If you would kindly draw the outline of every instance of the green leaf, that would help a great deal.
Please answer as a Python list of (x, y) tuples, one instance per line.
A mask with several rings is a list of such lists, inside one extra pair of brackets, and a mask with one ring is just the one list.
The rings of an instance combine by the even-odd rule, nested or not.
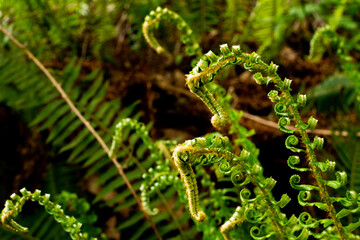
[(131, 215), (124, 223), (120, 224), (117, 228), (118, 231), (120, 231), (134, 225), (144, 218), (144, 216), (143, 212), (140, 211), (136, 213)]
[(76, 139), (72, 140), (69, 144), (67, 144), (60, 149), (60, 153), (70, 149), (72, 149), (79, 145), (84, 139), (86, 137), (90, 134), (88, 129), (86, 128), (85, 128), (74, 138)]
[(58, 108), (59, 107), (63, 104), (63, 101), (61, 100), (57, 100), (46, 106), (36, 117), (31, 123), (30, 121), (30, 126), (33, 126), (39, 123), (47, 118), (53, 114)]
[(58, 120), (63, 116), (64, 116), (65, 113), (70, 112), (70, 109), (68, 105), (67, 104), (63, 104), (63, 105), (58, 107), (55, 112), (52, 113), (51, 116), (48, 116), (45, 122), (40, 125), (39, 130), (41, 131), (48, 128), (57, 122), (61, 120)]
[[(95, 203), (97, 202), (101, 199), (107, 194), (124, 185), (125, 184), (123, 179), (121, 178), (117, 178), (106, 184), (106, 186), (104, 187), (93, 201)], [(138, 169), (133, 170), (133, 171), (126, 173), (126, 175), (129, 181), (135, 180), (137, 177), (138, 179), (141, 174)]]
[(61, 137), (64, 132), (66, 132), (67, 128), (71, 123), (72, 122), (77, 120), (76, 116), (72, 114), (68, 114), (61, 119), (59, 123), (55, 124), (47, 139), (47, 142), (51, 142), (54, 138)]
[[(102, 84), (103, 84), (103, 80), (102, 76), (98, 78), (97, 78), (95, 82), (91, 85), (89, 89), (84, 93), (79, 101), (80, 106), (81, 105), (85, 105), (88, 101), (90, 99), (94, 97), (96, 93), (98, 93), (105, 90), (102, 89), (106, 89), (106, 84), (100, 89), (99, 89)], [(96, 95), (101, 98), (102, 96), (100, 95)]]

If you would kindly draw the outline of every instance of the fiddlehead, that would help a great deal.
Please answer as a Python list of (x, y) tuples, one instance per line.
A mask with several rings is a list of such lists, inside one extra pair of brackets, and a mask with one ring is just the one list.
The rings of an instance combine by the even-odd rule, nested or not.
[(159, 149), (155, 146), (155, 144), (149, 135), (149, 133), (144, 124), (133, 119), (129, 118), (125, 118), (125, 119), (120, 120), (117, 124), (115, 128), (115, 133), (114, 133), (112, 142), (109, 155), (111, 157), (116, 157), (118, 151), (122, 145), (124, 140), (124, 129), (128, 127), (129, 128), (136, 131), (136, 132), (142, 140), (144, 143), (152, 153), (154, 158), (156, 158), (160, 159), (161, 157), (161, 153)]
[(178, 191), (181, 202), (186, 202), (186, 198), (184, 196), (185, 191), (180, 179), (177, 175), (177, 172), (171, 171), (168, 159), (163, 163), (159, 163), (155, 169), (149, 168), (147, 173), (143, 174), (143, 182), (140, 187), (141, 195), (141, 200), (144, 208), (146, 212), (150, 215), (154, 215), (158, 214), (158, 208), (150, 208), (150, 197), (155, 194), (157, 190), (163, 190), (166, 186), (171, 186), (175, 187)]
[(304, 152), (304, 149), (298, 148), (293, 146), (295, 146), (299, 144), (299, 140), (295, 135), (291, 135), (286, 138), (285, 143), (286, 148), (287, 148), (293, 152)]
[(161, 21), (168, 21), (171, 23), (173, 23), (182, 34), (181, 38), (181, 42), (186, 46), (185, 50), (187, 55), (192, 56), (197, 54), (201, 54), (201, 49), (199, 45), (195, 39), (194, 34), (192, 30), (184, 20), (176, 13), (166, 8), (162, 8), (158, 7), (155, 11), (151, 11), (149, 15), (145, 17), (145, 21), (144, 21), (142, 29), (143, 29), (143, 34), (146, 40), (153, 49), (159, 54), (166, 52), (166, 51), (160, 44), (157, 40), (154, 35), (155, 31), (159, 28)]
[(291, 134), (295, 132), (294, 130), (288, 129), (285, 127), (288, 126), (292, 123), (291, 122), (290, 118), (286, 117), (281, 117), (278, 122), (279, 129), (284, 132), (287, 133)]
[[(176, 166), (180, 169), (180, 173), (182, 178), (183, 179), (187, 194), (188, 197), (189, 211), (196, 221), (201, 222), (205, 221), (206, 216), (204, 212), (200, 210), (199, 209), (199, 205), (198, 188), (195, 176), (193, 170), (189, 164), (182, 164), (185, 162), (190, 161), (190, 159), (189, 152), (183, 152), (180, 150), (175, 150), (174, 153), (176, 152), (175, 161)], [(182, 153), (179, 152), (181, 151)]]
[[(189, 210), (194, 219), (199, 222), (205, 221), (205, 214), (199, 207), (199, 201), (197, 181), (192, 167), (200, 164), (203, 165), (218, 164), (221, 172), (225, 174), (229, 174), (231, 169), (236, 166), (245, 167), (241, 164), (248, 158), (248, 154), (243, 154), (239, 157), (233, 154), (229, 151), (224, 149), (228, 148), (229, 138), (216, 136), (212, 138), (198, 138), (188, 141), (181, 145), (180, 145), (174, 150), (173, 157), (175, 164), (178, 169), (183, 180), (188, 198)], [(236, 177), (231, 178), (236, 180)], [(236, 181), (237, 185), (238, 181)]]
[(294, 155), (289, 157), (287, 162), (289, 167), (292, 169), (302, 172), (305, 172), (311, 170), (308, 168), (299, 168), (294, 166), (298, 164), (301, 162), (299, 157)]
[(47, 213), (54, 216), (54, 219), (61, 224), (65, 231), (68, 232), (71, 238), (76, 240), (81, 239), (98, 239), (96, 238), (92, 238), (86, 233), (81, 233), (81, 228), (82, 224), (77, 220), (73, 217), (67, 216), (61, 206), (50, 201), (50, 194), (46, 194), (42, 195), (40, 190), (36, 190), (32, 193), (24, 188), (20, 190), (22, 197), (14, 193), (9, 197), (13, 200), (7, 200), (5, 204), (5, 208), (1, 211), (1, 221), (4, 226), (14, 231), (27, 232), (28, 228), (22, 226), (17, 223), (14, 219), (22, 210), (23, 206), (25, 202), (30, 200), (34, 202), (37, 202), (44, 207)]

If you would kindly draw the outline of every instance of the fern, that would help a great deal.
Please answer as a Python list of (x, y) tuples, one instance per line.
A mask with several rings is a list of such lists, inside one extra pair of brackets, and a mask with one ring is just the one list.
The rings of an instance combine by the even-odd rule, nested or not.
[(356, 97), (355, 84), (346, 77), (347, 76), (337, 74), (330, 77), (324, 80), (323, 82), (308, 90), (308, 92), (310, 103), (315, 103), (316, 107), (319, 112), (334, 112), (338, 110), (342, 110), (349, 111), (351, 104), (355, 102)]
[(39, 72), (29, 65), (22, 61), (16, 60), (17, 58), (21, 58), (18, 53), (12, 54), (0, 55), (0, 74), (2, 93), (0, 97), (2, 102), (6, 102), (6, 104), (20, 111), (23, 111), (30, 108), (35, 108), (41, 106), (47, 102), (55, 99), (57, 95), (49, 84), (46, 84), (46, 80), (43, 76), (39, 76)]
[(340, 46), (341, 45), (339, 37), (331, 28), (330, 26), (323, 26), (325, 27), (318, 28), (310, 42), (310, 50), (309, 59), (314, 62), (319, 62), (322, 58), (325, 52), (332, 52), (333, 49), (338, 49), (340, 53), (339, 45)]
[[(22, 226), (13, 220), (22, 210), (22, 208), (26, 201), (30, 200), (34, 202), (37, 202), (41, 205), (43, 205), (47, 213), (53, 216), (56, 221), (61, 224), (65, 231), (68, 232), (72, 239), (98, 239), (96, 238), (89, 237), (88, 233), (82, 233), (81, 230), (82, 224), (73, 217), (67, 216), (61, 206), (50, 201), (50, 194), (46, 194), (42, 195), (40, 190), (36, 190), (32, 193), (24, 188), (20, 190), (22, 197), (16, 194), (12, 194), (11, 197), (12, 200), (7, 200), (5, 204), (5, 208), (1, 211), (1, 220), (3, 225), (10, 230), (16, 232), (27, 232), (28, 228)], [(69, 199), (68, 197), (64, 192), (63, 196), (67, 199)], [(86, 201), (80, 204), (86, 204)]]
[(245, 38), (246, 32), (246, 26), (248, 23), (248, 17), (250, 16), (252, 8), (251, 9), (252, 1), (242, 1), (240, 5), (239, 2), (235, 0), (226, 0), (226, 12), (224, 13), (224, 17), (223, 28), (225, 31), (226, 37), (225, 35), (225, 40), (228, 40), (230, 37), (229, 41), (233, 43), (239, 42)]
[(343, 28), (348, 28), (348, 30), (355, 29), (357, 24), (354, 20), (345, 15), (345, 9), (357, 8), (357, 4), (346, 0), (342, 0), (337, 2), (332, 13), (328, 18), (327, 22), (324, 26), (317, 28), (311, 40), (310, 44), (310, 48), (309, 59), (314, 62), (318, 62), (322, 59), (325, 52), (328, 52), (330, 56), (335, 55), (340, 58), (342, 62), (352, 62), (351, 51), (357, 44), (353, 41), (358, 42), (357, 37), (351, 36), (349, 40), (344, 37), (339, 33), (338, 29)]
[[(318, 239), (358, 239), (354, 232), (360, 225), (357, 218), (360, 211), (358, 194), (350, 188), (337, 196), (333, 193), (346, 184), (347, 177), (345, 172), (335, 172), (335, 162), (318, 160), (318, 152), (323, 146), (325, 140), (317, 136), (310, 139), (307, 131), (315, 128), (317, 120), (311, 116), (305, 123), (298, 110), (306, 105), (306, 95), (291, 96), (291, 79), (281, 79), (277, 73), (278, 67), (275, 63), (266, 64), (257, 53), (244, 53), (238, 45), (231, 48), (222, 43), (219, 56), (210, 51), (202, 57), (186, 78), (186, 84), (190, 91), (199, 97), (213, 114), (211, 123), (220, 133), (229, 134), (230, 138), (217, 133), (195, 138), (178, 145), (168, 142), (152, 140), (149, 135), (150, 124), (146, 126), (136, 121), (138, 114), (132, 119), (124, 119), (134, 110), (136, 103), (117, 114), (121, 107), (119, 101), (109, 102), (105, 100), (106, 86), (101, 70), (95, 70), (83, 77), (80, 63), (74, 58), (60, 74), (63, 86), (105, 141), (105, 153), (98, 145), (94, 136), (90, 134), (72, 114), (68, 106), (59, 100), (59, 96), (47, 93), (50, 99), (38, 101), (35, 106), (42, 109), (32, 121), (31, 125), (49, 134), (47, 140), (58, 153), (70, 154), (68, 162), (82, 165), (87, 172), (86, 177), (93, 176), (99, 189), (93, 202), (109, 206), (123, 216), (130, 215), (118, 228), (127, 239), (150, 238), (150, 222), (143, 222), (143, 217), (148, 215), (144, 212), (136, 212), (129, 208), (139, 203), (136, 197), (125, 185), (125, 180), (117, 176), (123, 170), (112, 165), (106, 154), (107, 153), (115, 165), (120, 158), (127, 171), (126, 175), (136, 191), (142, 191), (142, 199), (145, 210), (154, 215), (153, 221), (159, 226), (160, 235), (167, 237), (178, 230), (183, 238), (194, 238), (194, 227), (190, 226), (188, 235), (182, 232), (181, 226), (188, 224), (189, 215), (185, 213), (175, 218), (165, 199), (173, 198), (175, 211), (180, 209), (184, 200), (191, 216), (204, 238), (217, 239), (247, 238), (260, 239), (307, 239), (311, 237)], [(312, 179), (311, 184), (304, 184), (299, 174), (291, 175), (290, 186), (299, 191), (298, 202), (301, 207), (314, 207), (315, 211), (325, 211), (317, 218), (305, 210), (298, 216), (287, 217), (281, 210), (291, 199), (284, 193), (278, 201), (273, 197), (272, 190), (276, 183), (275, 179), (263, 176), (263, 169), (258, 158), (259, 150), (247, 138), (253, 134), (238, 124), (242, 113), (230, 108), (230, 98), (221, 87), (212, 83), (217, 73), (228, 65), (237, 65), (254, 74), (254, 80), (259, 84), (265, 84), (272, 89), (267, 96), (275, 104), (274, 111), (279, 117), (279, 129), (289, 135), (284, 145), (295, 154), (288, 158), (288, 167), (301, 173), (307, 172)], [(71, 225), (77, 221), (63, 216), (63, 212), (48, 201), (49, 195), (42, 196), (38, 190), (32, 193), (23, 189), (23, 199), (16, 195), (11, 196), (15, 202), (7, 201), (5, 210), (1, 213), (4, 226), (20, 231), (26, 230), (12, 220), (26, 200), (31, 199), (46, 205), (49, 212), (54, 214), (72, 234), (74, 238), (86, 238), (79, 233), (79, 224)], [(145, 38), (158, 50), (161, 46), (153, 35), (159, 20), (181, 21), (180, 29), (186, 29), (184, 43), (200, 48), (193, 38), (183, 20), (173, 12), (160, 8), (145, 20), (144, 28)], [(51, 222), (41, 218), (35, 227), (35, 235), (55, 237)], [(28, 84), (21, 75), (13, 82), (5, 82), (4, 88), (27, 90)], [(150, 199), (157, 193), (167, 211), (155, 211), (152, 206), (160, 206), (160, 201)], [(357, 163), (353, 161), (351, 183), (356, 186)], [(17, 107), (16, 99), (7, 94), (3, 100)], [(115, 130), (111, 150), (106, 149), (113, 129)], [(7, 69), (11, 62), (5, 61), (1, 67)], [(234, 184), (233, 188), (222, 187), (222, 184)], [(41, 88), (35, 83), (34, 92)], [(167, 187), (168, 183), (175, 184), (174, 188)], [(350, 161), (346, 160), (343, 165), (348, 167)], [(274, 23), (271, 27), (274, 40)], [(272, 5), (274, 12), (279, 6)], [(31, 97), (25, 94), (24, 100)], [(40, 223), (46, 223), (38, 229)], [(179, 171), (181, 179), (176, 176)], [(13, 78), (13, 73), (8, 78)]]
[(289, 24), (288, 20), (286, 20), (287, 8), (290, 6), (287, 6), (288, 2), (284, 0), (260, 0), (256, 2), (256, 5), (251, 14), (250, 19), (249, 26), (250, 30), (249, 31), (254, 41), (258, 43), (259, 47), (257, 51), (260, 55), (261, 54), (266, 52), (279, 46), (277, 45), (282, 42), (282, 38), (285, 36), (284, 31)]
[[(31, 216), (20, 217), (20, 222), (24, 225), (31, 226), (29, 232), (26, 237), (31, 239), (33, 238), (46, 240), (55, 239), (53, 240), (72, 239), (53, 218), (53, 217), (44, 211), (42, 210), (36, 212)], [(90, 204), (84, 199), (78, 198), (76, 194), (71, 194), (68, 192), (64, 191), (55, 196), (56, 203), (64, 207), (64, 211), (68, 214), (77, 218), (82, 225), (83, 230), (92, 236), (99, 236), (101, 232), (100, 229), (91, 225), (98, 219), (94, 212), (89, 212)], [(1, 232), (1, 236), (5, 238), (17, 239), (21, 239), (26, 238), (23, 236), (16, 238), (14, 232), (7, 232), (3, 231), (5, 232)], [(103, 235), (100, 239), (106, 239)]]
[(345, 129), (349, 136), (338, 136), (334, 131), (333, 137), (330, 141), (336, 152), (337, 153), (339, 166), (342, 170), (347, 172), (349, 177), (349, 184), (350, 188), (356, 191), (360, 191), (360, 185), (359, 176), (360, 172), (359, 151), (360, 147), (358, 139), (358, 131), (359, 133), (358, 127), (354, 124), (350, 122), (346, 121), (342, 121), (342, 123), (336, 123), (336, 129)]

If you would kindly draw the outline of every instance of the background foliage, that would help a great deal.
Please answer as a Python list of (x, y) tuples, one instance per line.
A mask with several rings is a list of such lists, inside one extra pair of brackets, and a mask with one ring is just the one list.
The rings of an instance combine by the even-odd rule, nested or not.
[[(185, 86), (185, 74), (190, 73), (192, 58), (188, 57), (180, 39), (180, 32), (170, 24), (162, 25), (156, 36), (169, 54), (158, 55), (148, 47), (142, 35), (142, 24), (146, 15), (158, 6), (165, 7), (179, 14), (192, 28), (204, 52), (211, 50), (218, 53), (218, 45), (225, 42), (241, 45), (245, 52), (258, 51), (267, 62), (272, 61), (279, 65), (279, 75), (293, 79), (293, 91), (308, 94), (310, 104), (302, 111), (305, 116), (316, 115), (321, 129), (346, 131), (349, 136), (326, 135), (326, 148), (321, 154), (337, 161), (342, 170), (347, 171), (351, 188), (359, 191), (359, 179), (358, 123), (360, 82), (359, 77), (359, 44), (360, 2), (347, 0), (296, 1), (256, 0), (233, 1), (207, 0), (188, 1), (134, 0), (130, 1), (114, 0), (24, 0), (10, 1), (0, 0), (0, 23), (31, 50), (57, 78), (80, 110), (109, 145), (116, 123), (127, 116), (145, 122), (152, 138), (156, 140), (172, 140), (163, 144), (169, 149), (179, 143), (214, 131), (209, 120), (211, 115), (200, 101), (189, 94)], [(12, 192), (17, 192), (23, 187), (33, 190), (38, 188), (51, 194), (58, 203), (67, 203), (69, 214), (88, 219), (85, 225), (88, 232), (98, 235), (103, 231), (109, 239), (156, 239), (149, 225), (114, 167), (92, 135), (84, 128), (45, 77), (4, 35), (0, 34), (0, 127), (1, 131), (0, 202), (5, 202)], [(220, 72), (219, 82), (232, 97), (231, 106), (246, 113), (240, 123), (249, 129), (256, 129), (248, 134), (260, 150), (259, 160), (265, 168), (264, 176), (278, 176), (274, 194), (277, 200), (286, 191), (294, 201), (283, 210), (290, 215), (296, 212), (296, 193), (288, 187), (289, 176), (286, 160), (289, 154), (283, 145), (285, 136), (276, 129), (245, 118), (248, 113), (272, 122), (274, 113), (264, 91), (254, 83), (245, 71), (235, 68)], [(213, 234), (215, 230), (194, 224), (175, 188), (167, 187), (162, 190), (164, 200), (154, 197), (150, 204), (159, 208), (160, 214), (152, 218), (165, 239), (201, 239)], [(135, 190), (139, 193), (143, 174), (150, 168), (156, 166), (155, 160), (137, 132), (126, 128), (127, 142), (117, 156)], [(200, 191), (201, 203), (221, 210), (213, 225), (219, 225), (231, 212), (233, 198), (238, 198), (228, 180), (218, 181), (215, 173), (200, 172), (200, 176), (208, 176), (216, 185), (210, 187), (210, 181), (203, 181)], [(30, 204), (19, 217), (19, 222), (29, 227), (31, 231), (27, 239), (65, 239), (61, 228), (40, 209)], [(225, 193), (229, 200), (217, 206), (210, 199)], [(5, 239), (20, 239), (25, 238), (0, 229), (1, 237)], [(249, 230), (235, 233), (246, 238)], [(72, 204), (81, 204), (84, 208), (71, 207)], [(76, 193), (75, 197), (62, 191)], [(223, 189), (224, 193), (216, 192), (215, 189)], [(166, 209), (164, 201), (173, 211)]]

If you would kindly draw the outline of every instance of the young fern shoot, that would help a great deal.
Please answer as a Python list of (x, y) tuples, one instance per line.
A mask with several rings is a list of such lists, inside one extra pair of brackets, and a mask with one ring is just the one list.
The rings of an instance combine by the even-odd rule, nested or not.
[(177, 29), (181, 32), (182, 36), (181, 37), (181, 42), (186, 46), (185, 50), (187, 55), (191, 56), (196, 55), (201, 55), (201, 49), (199, 45), (195, 39), (192, 29), (188, 25), (183, 19), (183, 18), (174, 12), (169, 10), (166, 8), (163, 9), (159, 7), (155, 11), (151, 11), (149, 15), (145, 19), (142, 29), (143, 29), (143, 34), (146, 40), (153, 49), (159, 54), (167, 52), (161, 45), (157, 40), (154, 35), (156, 31), (160, 27), (160, 22), (166, 20), (176, 25)]
[[(291, 80), (287, 79), (281, 80), (277, 73), (278, 66), (273, 63), (269, 65), (265, 64), (256, 53), (249, 54), (241, 52), (239, 46), (234, 46), (231, 52), (226, 44), (219, 47), (223, 56), (217, 57), (211, 52), (207, 54), (209, 62), (200, 61), (190, 74), (187, 79), (188, 86), (195, 89), (194, 93), (201, 92), (203, 88), (207, 83), (211, 82), (218, 71), (229, 64), (242, 66), (247, 70), (251, 72), (255, 72), (254, 77), (255, 81), (259, 84), (267, 84), (272, 83), (281, 92), (280, 96), (277, 90), (270, 91), (269, 96), (270, 100), (276, 103), (274, 109), (276, 113), (280, 116), (279, 123), (279, 128), (284, 132), (292, 135), (288, 136), (285, 142), (286, 147), (295, 153), (304, 152), (307, 156), (306, 162), (308, 168), (315, 180), (316, 185), (312, 185), (300, 184), (300, 175), (293, 175), (290, 179), (290, 185), (295, 189), (299, 190), (299, 203), (304, 206), (315, 206), (328, 213), (329, 219), (324, 219), (318, 220), (318, 224), (321, 222), (326, 233), (320, 235), (310, 230), (314, 228), (314, 224), (302, 226), (309, 229), (309, 234), (317, 238), (321, 238), (330, 233), (334, 238), (347, 239), (348, 234), (353, 231), (355, 226), (359, 226), (360, 222), (354, 223), (346, 227), (343, 226), (332, 202), (348, 201), (347, 198), (336, 199), (328, 194), (327, 186), (336, 189), (346, 184), (346, 172), (336, 172), (336, 180), (325, 180), (320, 172), (332, 171), (334, 163), (317, 161), (315, 150), (321, 150), (323, 146), (324, 140), (316, 135), (312, 142), (306, 131), (308, 129), (313, 130), (316, 125), (317, 121), (314, 117), (309, 118), (307, 124), (303, 123), (298, 108), (305, 105), (306, 99), (306, 95), (298, 95), (295, 101), (290, 93), (290, 89)], [(322, 202), (309, 203), (310, 196), (311, 191), (317, 191)], [(291, 156), (289, 161), (291, 168), (300, 161), (298, 156)], [(208, 105), (216, 101), (212, 96), (203, 101)], [(287, 128), (293, 121), (296, 130), (291, 130)], [(299, 135), (302, 143), (304, 147), (298, 147), (299, 143), (299, 139), (295, 134)], [(306, 213), (300, 215), (300, 219), (304, 216), (310, 216)], [(329, 229), (331, 224), (334, 229)], [(203, 95), (199, 94), (202, 100)], [(222, 107), (217, 104), (217, 108)]]
[[(173, 158), (186, 188), (190, 213), (197, 222), (204, 222), (209, 218), (199, 206), (198, 188), (194, 170), (195, 165), (202, 165), (219, 164), (219, 170), (224, 174), (230, 174), (232, 182), (238, 186), (244, 186), (251, 182), (255, 187), (254, 192), (256, 198), (250, 199), (251, 192), (244, 188), (240, 193), (241, 206), (237, 207), (230, 219), (221, 226), (220, 230), (224, 239), (231, 239), (231, 231), (239, 227), (246, 222), (254, 225), (250, 228), (250, 235), (255, 239), (307, 239), (311, 236), (316, 239), (359, 239), (351, 232), (360, 226), (360, 220), (345, 227), (340, 219), (351, 214), (360, 213), (360, 195), (349, 189), (344, 197), (333, 197), (327, 188), (337, 189), (346, 185), (347, 177), (345, 172), (335, 172), (336, 180), (331, 180), (323, 175), (333, 172), (336, 163), (328, 161), (319, 161), (315, 152), (322, 149), (324, 142), (323, 138), (316, 136), (311, 140), (306, 130), (314, 130), (318, 121), (312, 116), (304, 124), (298, 109), (306, 105), (306, 95), (299, 94), (294, 98), (291, 94), (291, 80), (286, 78), (282, 80), (277, 73), (278, 66), (274, 63), (268, 64), (262, 61), (259, 55), (254, 52), (250, 54), (242, 52), (239, 46), (233, 46), (231, 50), (225, 43), (220, 47), (220, 57), (210, 51), (201, 58), (186, 79), (186, 84), (192, 92), (200, 98), (213, 114), (211, 121), (216, 129), (223, 132), (241, 133), (233, 113), (219, 104), (207, 87), (221, 69), (229, 65), (237, 65), (254, 74), (253, 77), (258, 84), (270, 84), (276, 88), (268, 93), (269, 99), (275, 103), (274, 111), (280, 117), (278, 123), (280, 130), (290, 135), (286, 139), (285, 146), (294, 153), (303, 153), (307, 156), (304, 162), (305, 167), (296, 167), (303, 160), (297, 155), (289, 156), (288, 163), (289, 167), (300, 172), (309, 172), (314, 180), (314, 185), (302, 184), (300, 176), (296, 174), (290, 177), (290, 184), (294, 189), (299, 190), (298, 201), (301, 206), (311, 206), (327, 212), (327, 217), (322, 219), (313, 218), (308, 212), (302, 212), (298, 218), (293, 215), (289, 219), (279, 210), (291, 200), (285, 193), (279, 201), (275, 201), (271, 191), (276, 182), (273, 178), (265, 178), (262, 173), (263, 169), (257, 159), (257, 149), (246, 141), (241, 142), (244, 148), (239, 157), (233, 153), (227, 137), (216, 137), (212, 139), (200, 138), (193, 139), (177, 146), (173, 153)], [(151, 25), (161, 18), (153, 16), (166, 16), (169, 11), (158, 8), (156, 13), (152, 12)], [(144, 32), (146, 39), (152, 47), (158, 43), (154, 37), (148, 37), (155, 28), (147, 28)], [(313, 194), (319, 201), (311, 202)], [(172, 11), (172, 19), (177, 19)], [(245, 138), (240, 133), (238, 138)], [(294, 124), (294, 128), (287, 128)], [(149, 22), (150, 17), (144, 21)], [(154, 48), (159, 50), (159, 45)], [(254, 154), (249, 154), (248, 149)]]
[(25, 202), (30, 200), (35, 202), (35, 201), (44, 206), (45, 209), (48, 214), (53, 215), (55, 220), (61, 224), (65, 231), (69, 233), (71, 239), (78, 240), (87, 239), (96, 240), (97, 238), (90, 237), (88, 233), (82, 233), (81, 228), (82, 224), (77, 220), (73, 217), (70, 217), (64, 214), (64, 211), (61, 206), (50, 201), (50, 194), (46, 194), (42, 195), (40, 190), (36, 190), (32, 193), (24, 188), (20, 190), (22, 197), (14, 193), (9, 197), (13, 200), (7, 200), (5, 204), (5, 208), (1, 211), (1, 221), (4, 226), (9, 229), (16, 232), (28, 232), (28, 228), (24, 227), (19, 224), (14, 220), (22, 210), (23, 206)]

